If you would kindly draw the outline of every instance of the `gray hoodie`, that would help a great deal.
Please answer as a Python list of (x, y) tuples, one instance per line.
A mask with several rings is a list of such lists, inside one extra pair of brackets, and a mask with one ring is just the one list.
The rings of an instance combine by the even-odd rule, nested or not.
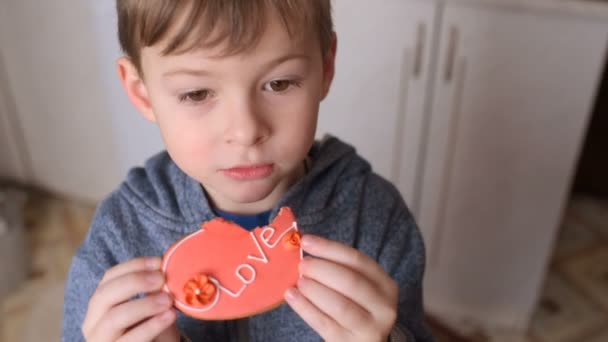
[[(282, 206), (290, 206), (295, 213), (301, 232), (319, 235), (355, 247), (377, 261), (400, 285), (397, 325), (408, 337), (408, 341), (433, 341), (423, 322), (422, 295), (422, 282), (425, 258), (423, 242), (419, 231), (400, 194), (392, 184), (372, 172), (370, 165), (358, 155), (352, 147), (334, 138), (330, 137), (314, 144), (309, 154), (312, 161), (309, 172), (288, 190), (271, 212), (271, 220)], [(131, 170), (123, 184), (99, 205), (88, 234), (72, 261), (65, 292), (63, 331), (62, 341), (84, 341), (81, 328), (89, 300), (106, 270), (129, 259), (145, 256), (161, 256), (171, 244), (185, 235), (198, 230), (202, 222), (215, 217), (201, 185), (181, 171), (165, 151), (149, 159), (144, 167)], [(285, 303), (274, 310), (236, 321), (198, 321), (183, 315), (178, 315), (178, 328), (194, 341), (318, 341), (322, 339)]]

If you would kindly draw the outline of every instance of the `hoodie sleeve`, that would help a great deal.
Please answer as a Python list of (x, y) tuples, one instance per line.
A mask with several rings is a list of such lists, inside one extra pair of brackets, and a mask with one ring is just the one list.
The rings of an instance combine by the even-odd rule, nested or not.
[(385, 207), (385, 213), (381, 215), (381, 222), (385, 222), (386, 226), (379, 230), (383, 232), (382, 242), (377, 259), (379, 263), (396, 281), (399, 285), (399, 297), (397, 322), (393, 332), (401, 332), (406, 335), (408, 342), (420, 342), (435, 341), (424, 322), (422, 283), (425, 267), (425, 246), (420, 232), (417, 225), (397, 189), (388, 182), (372, 182), (368, 185), (373, 185), (375, 206)]
[(412, 216), (402, 202), (400, 208), (395, 212), (389, 227), (393, 232), (387, 240), (379, 260), (386, 260), (386, 267), (392, 276), (399, 283), (399, 298), (397, 324), (397, 328), (403, 330), (408, 337), (408, 342), (425, 342), (434, 340), (424, 321), (422, 282), (425, 266), (425, 249), (421, 234)]
[(102, 268), (84, 255), (79, 254), (73, 258), (65, 289), (64, 302), (64, 312), (62, 332), (62, 341), (68, 342), (77, 341), (85, 341), (81, 328), (87, 311), (88, 303), (96, 288), (103, 274)]
[(96, 289), (105, 272), (116, 263), (113, 259), (109, 246), (112, 244), (111, 231), (108, 226), (107, 213), (110, 212), (106, 201), (98, 208), (91, 225), (88, 235), (72, 260), (65, 288), (62, 333), (62, 341), (67, 342), (85, 341), (81, 328), (87, 311), (89, 301)]

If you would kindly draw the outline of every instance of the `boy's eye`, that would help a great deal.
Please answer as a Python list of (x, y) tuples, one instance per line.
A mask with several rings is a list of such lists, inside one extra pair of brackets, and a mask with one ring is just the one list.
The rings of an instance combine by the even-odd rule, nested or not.
[(195, 102), (201, 102), (206, 100), (210, 95), (210, 91), (205, 89), (201, 89), (201, 90), (192, 91), (184, 94), (179, 97), (181, 103), (182, 102), (186, 101)]
[(287, 90), (291, 85), (299, 86), (299, 85), (296, 81), (290, 80), (275, 80), (270, 82), (269, 82), (264, 85), (264, 90), (268, 91), (277, 92), (282, 92)]

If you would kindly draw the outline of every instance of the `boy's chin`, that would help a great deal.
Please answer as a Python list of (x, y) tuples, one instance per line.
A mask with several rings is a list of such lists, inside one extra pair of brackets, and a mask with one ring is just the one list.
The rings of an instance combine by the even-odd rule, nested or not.
[(245, 214), (253, 214), (268, 210), (275, 206), (283, 194), (275, 191), (275, 187), (267, 184), (265, 186), (257, 185), (258, 186), (247, 185), (243, 185), (240, 187), (235, 187), (225, 188), (221, 190), (223, 194), (221, 197), (229, 203), (222, 203), (221, 198), (217, 204), (220, 208), (232, 207), (231, 211), (238, 211)]
[(274, 188), (266, 187), (264, 188), (258, 188), (240, 189), (236, 192), (232, 194), (233, 202), (243, 204), (245, 205), (250, 204), (254, 205), (257, 203), (271, 201), (275, 194), (273, 192)]

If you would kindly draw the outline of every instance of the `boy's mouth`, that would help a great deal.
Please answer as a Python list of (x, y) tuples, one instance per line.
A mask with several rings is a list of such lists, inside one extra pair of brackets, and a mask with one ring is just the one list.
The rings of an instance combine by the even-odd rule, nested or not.
[(241, 181), (255, 180), (264, 178), (269, 176), (273, 172), (274, 168), (274, 164), (258, 164), (254, 165), (241, 165), (227, 169), (220, 170), (227, 176), (233, 179)]

